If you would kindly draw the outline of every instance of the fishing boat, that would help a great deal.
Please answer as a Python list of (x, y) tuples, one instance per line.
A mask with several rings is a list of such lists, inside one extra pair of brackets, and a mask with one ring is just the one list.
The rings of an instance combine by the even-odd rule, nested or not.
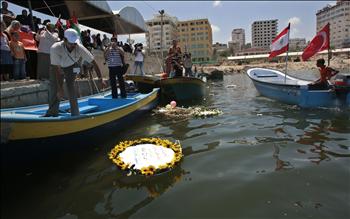
[(279, 71), (270, 69), (260, 68), (252, 68), (247, 71), (247, 74), (254, 84), (257, 90), (261, 95), (289, 104), (297, 105), (304, 108), (325, 107), (335, 107), (350, 106), (350, 74), (341, 75), (343, 81), (338, 81), (327, 89), (319, 90), (312, 89), (309, 85), (312, 81), (303, 80), (285, 74)]
[(72, 116), (69, 112), (70, 105), (68, 101), (60, 103), (60, 114), (56, 117), (43, 117), (49, 105), (40, 105), (16, 108), (1, 109), (1, 142), (5, 143), (13, 141), (31, 140), (40, 139), (38, 140), (49, 139), (63, 139), (63, 137), (72, 137), (76, 138), (85, 134), (93, 134), (100, 130), (107, 130), (111, 128), (115, 130), (125, 126), (142, 113), (152, 109), (158, 104), (159, 96), (159, 87), (146, 94), (136, 93), (128, 93), (127, 98), (112, 99), (111, 92), (97, 94), (92, 96), (85, 97), (78, 100), (80, 116)]
[(205, 79), (193, 77), (175, 77), (173, 78), (168, 78), (159, 80), (159, 86), (161, 90), (161, 97), (162, 101), (169, 101), (174, 100), (180, 103), (188, 103), (201, 101), (205, 98), (206, 92), (206, 83)]
[(204, 76), (199, 78), (197, 77), (180, 77), (166, 78), (162, 78), (155, 76), (147, 76), (127, 75), (127, 79), (134, 81), (138, 88), (139, 92), (147, 92), (154, 88), (160, 88), (161, 96), (161, 101), (165, 103), (174, 100), (180, 103), (185, 103), (198, 102), (203, 100), (206, 94), (206, 77)]
[(140, 93), (146, 93), (151, 92), (154, 88), (159, 87), (158, 84), (157, 84), (160, 79), (160, 77), (151, 76), (145, 75), (146, 76), (138, 75), (126, 75), (126, 80), (133, 80)]

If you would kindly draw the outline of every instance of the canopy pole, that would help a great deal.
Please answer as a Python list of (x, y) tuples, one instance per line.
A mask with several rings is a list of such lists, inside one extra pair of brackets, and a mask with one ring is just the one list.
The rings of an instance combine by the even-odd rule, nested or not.
[[(330, 46), (330, 42), (329, 35), (327, 36), (328, 44), (328, 66), (330, 66), (331, 52)], [(330, 22), (329, 24), (329, 31), (330, 29)]]
[(32, 32), (34, 29), (33, 14), (31, 13), (33, 13), (32, 9), (31, 0), (28, 0), (28, 6), (30, 14), (30, 24)]

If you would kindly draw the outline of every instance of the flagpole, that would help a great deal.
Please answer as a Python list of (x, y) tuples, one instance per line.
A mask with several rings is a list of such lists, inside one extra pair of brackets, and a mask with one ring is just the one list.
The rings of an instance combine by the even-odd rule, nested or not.
[[(329, 37), (327, 37), (328, 39), (327, 38), (328, 42), (328, 66), (330, 66), (331, 52), (330, 45), (330, 41)], [(328, 23), (329, 25), (329, 31), (330, 29), (330, 23)]]
[(290, 30), (290, 22), (288, 25), (289, 29), (288, 27), (289, 31), (288, 29), (288, 48), (286, 54), (286, 59), (285, 62), (286, 60), (285, 75), (284, 80), (284, 84), (286, 84), (287, 69), (288, 59), (289, 46), (289, 42)]

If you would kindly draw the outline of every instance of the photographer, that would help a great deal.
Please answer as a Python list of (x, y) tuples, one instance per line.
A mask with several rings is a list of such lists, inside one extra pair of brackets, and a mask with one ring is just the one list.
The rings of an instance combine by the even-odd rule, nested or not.
[(133, 74), (136, 75), (137, 69), (137, 67), (140, 67), (141, 75), (142, 76), (146, 75), (144, 73), (143, 67), (144, 57), (145, 56), (143, 52), (142, 53), (143, 45), (140, 43), (139, 43), (135, 45), (134, 56), (135, 54), (134, 70)]
[(124, 81), (123, 75), (123, 71), (122, 67), (125, 65), (124, 56), (124, 52), (122, 48), (118, 45), (117, 37), (116, 36), (112, 36), (111, 41), (111, 46), (107, 47), (104, 53), (104, 56), (107, 62), (109, 70), (109, 76), (110, 84), (112, 91), (112, 98), (118, 98), (118, 92), (116, 82), (116, 76), (118, 79), (119, 86), (120, 90), (120, 93), (122, 98), (126, 98), (127, 96)]

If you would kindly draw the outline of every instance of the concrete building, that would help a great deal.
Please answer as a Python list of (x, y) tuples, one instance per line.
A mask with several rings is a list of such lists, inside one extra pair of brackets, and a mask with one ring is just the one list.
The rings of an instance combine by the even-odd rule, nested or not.
[(270, 46), (272, 41), (277, 35), (278, 23), (278, 19), (273, 19), (275, 20), (254, 21), (252, 25), (252, 47), (255, 48), (263, 48), (268, 49)]
[(304, 38), (290, 38), (289, 41), (289, 51), (301, 51), (307, 46), (306, 41), (306, 39)]
[(330, 43), (331, 47), (336, 48), (344, 48), (350, 45), (350, 1), (340, 1), (338, 0), (334, 6), (328, 5), (316, 13), (316, 32), (320, 31), (327, 23), (330, 23)]
[(237, 28), (239, 29), (233, 29), (232, 34), (231, 32), (232, 41), (231, 41), (233, 44), (238, 43), (238, 50), (237, 52), (242, 50), (244, 48), (245, 42), (245, 30), (241, 28)]
[(174, 39), (178, 39), (178, 35), (177, 24), (178, 21), (177, 18), (166, 14), (164, 14), (163, 19), (163, 44), (161, 48), (161, 16), (159, 15), (155, 15), (153, 19), (146, 21), (146, 24), (148, 32), (146, 34), (147, 48), (150, 53), (156, 53), (154, 52), (160, 53), (160, 49), (162, 48), (164, 54), (168, 54), (167, 53), (168, 50), (172, 44), (172, 40)]
[(190, 52), (192, 56), (192, 61), (209, 61), (211, 58), (213, 53), (212, 44), (212, 31), (211, 26), (208, 19), (195, 19), (197, 20), (178, 21), (177, 25), (179, 40), (179, 44), (183, 52)]

